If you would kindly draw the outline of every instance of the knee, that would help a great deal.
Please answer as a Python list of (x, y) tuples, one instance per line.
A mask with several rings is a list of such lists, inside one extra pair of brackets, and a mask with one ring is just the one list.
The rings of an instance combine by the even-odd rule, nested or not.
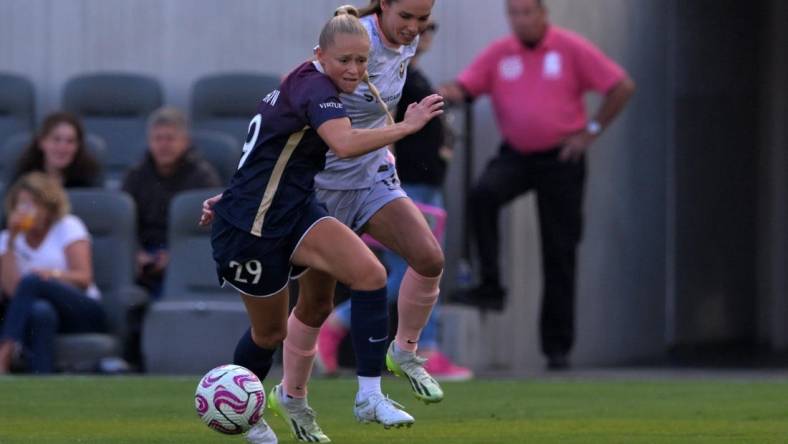
[(349, 283), (350, 288), (357, 290), (368, 291), (380, 289), (386, 286), (387, 278), (386, 270), (380, 262), (376, 260), (368, 263), (354, 271), (353, 282)]
[(259, 347), (269, 349), (276, 349), (284, 340), (286, 336), (286, 325), (269, 326), (262, 330), (257, 330), (253, 328), (251, 332), (251, 336), (254, 343)]
[(433, 239), (433, 242), (427, 243), (424, 247), (420, 249), (418, 253), (409, 263), (410, 267), (417, 273), (422, 276), (429, 277), (435, 277), (442, 273), (445, 264), (445, 260), (443, 252), (437, 241)]
[(58, 322), (58, 315), (51, 303), (44, 300), (36, 300), (31, 307), (31, 321), (34, 327), (43, 328), (51, 326), (56, 326)]

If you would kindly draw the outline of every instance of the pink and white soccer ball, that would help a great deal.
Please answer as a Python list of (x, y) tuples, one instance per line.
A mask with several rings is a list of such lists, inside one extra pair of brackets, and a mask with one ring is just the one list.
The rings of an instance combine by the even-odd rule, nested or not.
[(265, 392), (261, 381), (250, 371), (242, 366), (234, 365), (223, 365), (210, 370), (199, 382), (195, 395), (195, 406), (198, 414), (204, 423), (214, 430), (226, 434), (240, 434), (245, 432), (260, 421), (263, 413), (265, 402)]

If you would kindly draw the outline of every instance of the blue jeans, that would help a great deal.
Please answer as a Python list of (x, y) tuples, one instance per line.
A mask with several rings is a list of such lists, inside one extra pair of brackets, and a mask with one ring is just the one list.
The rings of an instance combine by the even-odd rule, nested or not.
[(57, 333), (84, 333), (105, 331), (105, 320), (103, 310), (99, 302), (90, 298), (77, 288), (54, 280), (45, 280), (34, 274), (29, 274), (21, 279), (9, 304), (0, 335), (0, 340), (9, 340), (26, 345), (30, 354), (30, 370), (35, 373), (50, 373), (54, 372), (55, 338)]
[[(383, 254), (383, 261), (388, 269), (387, 290), (388, 300), (393, 304), (397, 299), (400, 285), (408, 266), (404, 259), (392, 251), (386, 250)], [(402, 183), (402, 187), (413, 201), (438, 207), (443, 209), (443, 198), (441, 188), (427, 185)], [(434, 349), (438, 347), (438, 322), (439, 310), (436, 304), (420, 337), (419, 346), (424, 349)], [(350, 324), (350, 300), (346, 300), (335, 308), (335, 315), (347, 328)]]

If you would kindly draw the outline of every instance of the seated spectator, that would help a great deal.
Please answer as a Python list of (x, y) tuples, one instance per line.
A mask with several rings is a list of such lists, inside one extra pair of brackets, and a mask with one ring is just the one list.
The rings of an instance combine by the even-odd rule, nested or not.
[(85, 187), (101, 187), (103, 181), (99, 163), (86, 148), (84, 128), (79, 120), (73, 115), (63, 112), (57, 112), (46, 117), (40, 129), (20, 156), (13, 176), (12, 183), (27, 173), (35, 171), (43, 172), (57, 180), (65, 188)]
[(29, 369), (35, 373), (50, 373), (54, 371), (55, 339), (56, 333), (78, 333), (101, 332), (105, 330), (105, 316), (99, 301), (100, 294), (93, 281), (91, 242), (87, 229), (79, 218), (70, 214), (68, 198), (60, 184), (45, 173), (33, 172), (22, 177), (13, 184), (6, 196), (5, 207), (8, 228), (0, 233), (0, 284), (3, 298), (8, 299), (8, 306), (0, 333), (0, 374), (9, 372), (14, 352), (23, 346), (29, 354)]
[(131, 195), (137, 206), (138, 241), (140, 246), (137, 257), (137, 282), (149, 290), (153, 298), (159, 298), (165, 270), (169, 260), (167, 248), (168, 208), (173, 197), (180, 192), (191, 189), (217, 187), (222, 183), (215, 169), (196, 152), (190, 145), (188, 122), (184, 114), (177, 109), (165, 107), (154, 111), (148, 121), (147, 131), (148, 149), (142, 162), (128, 172), (121, 188)]

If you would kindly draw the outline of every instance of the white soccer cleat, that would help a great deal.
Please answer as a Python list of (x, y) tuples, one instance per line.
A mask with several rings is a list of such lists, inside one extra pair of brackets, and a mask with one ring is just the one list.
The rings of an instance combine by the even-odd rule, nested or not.
[(412, 426), (415, 420), (411, 415), (404, 411), (404, 407), (380, 393), (376, 393), (360, 400), (357, 398), (354, 408), (354, 413), (357, 420), (362, 423), (379, 423), (383, 425), (386, 430), (392, 427), (400, 428)]
[(248, 431), (245, 436), (247, 441), (251, 444), (278, 444), (278, 440), (275, 434), (268, 424), (261, 418), (259, 422)]
[(441, 402), (444, 396), (443, 390), (438, 382), (425, 370), (424, 365), (428, 359), (419, 356), (412, 352), (406, 352), (395, 350), (395, 341), (392, 341), (388, 349), (386, 356), (386, 366), (392, 373), (399, 377), (407, 379), (416, 398), (427, 404)]
[(307, 442), (312, 442), (327, 443), (331, 442), (330, 438), (325, 434), (316, 422), (316, 414), (305, 402), (302, 408), (293, 408), (286, 402), (282, 384), (278, 384), (272, 389), (268, 397), (268, 408), (283, 419), (290, 429), (292, 434), (298, 441)]

